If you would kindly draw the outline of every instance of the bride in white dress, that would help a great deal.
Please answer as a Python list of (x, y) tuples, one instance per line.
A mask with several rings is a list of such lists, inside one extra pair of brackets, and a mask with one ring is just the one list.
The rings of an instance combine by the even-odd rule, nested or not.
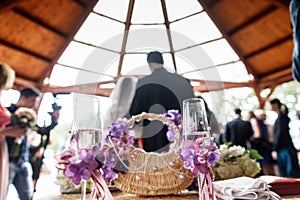
[[(134, 97), (136, 88), (136, 84), (138, 80), (137, 78), (131, 76), (129, 77), (121, 77), (118, 81), (115, 87), (110, 96), (111, 101), (111, 105), (108, 110), (103, 120), (103, 127), (105, 131), (107, 128), (112, 122), (117, 121), (118, 118), (122, 118), (124, 117), (129, 118), (129, 110), (131, 106), (132, 101)], [(141, 135), (141, 128), (137, 126), (136, 125), (134, 129), (136, 133), (135, 137), (140, 137)]]

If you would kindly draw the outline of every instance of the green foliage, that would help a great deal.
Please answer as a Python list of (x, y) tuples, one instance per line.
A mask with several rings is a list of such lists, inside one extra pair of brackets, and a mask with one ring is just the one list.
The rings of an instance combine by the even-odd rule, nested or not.
[(262, 160), (263, 158), (259, 153), (257, 150), (253, 149), (251, 149), (249, 153), (249, 157), (252, 159), (257, 159)]

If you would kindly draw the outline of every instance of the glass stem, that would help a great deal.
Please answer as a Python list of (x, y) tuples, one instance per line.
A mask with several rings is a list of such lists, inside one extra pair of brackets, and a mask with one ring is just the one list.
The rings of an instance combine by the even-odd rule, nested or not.
[(86, 200), (86, 192), (87, 182), (88, 181), (84, 180), (82, 182), (81, 193), (81, 197), (82, 195), (81, 199), (83, 200)]

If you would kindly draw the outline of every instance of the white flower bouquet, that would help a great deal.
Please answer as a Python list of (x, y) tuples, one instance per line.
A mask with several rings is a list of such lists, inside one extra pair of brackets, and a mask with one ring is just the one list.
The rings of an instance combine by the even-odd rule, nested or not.
[(35, 131), (37, 130), (36, 123), (37, 119), (37, 115), (35, 111), (32, 109), (24, 107), (19, 107), (12, 116), (12, 125), (18, 125), (22, 128), (28, 128)]
[(239, 177), (242, 176), (254, 177), (258, 174), (261, 169), (259, 163), (256, 162), (257, 159), (262, 159), (262, 156), (255, 150), (247, 150), (243, 147), (239, 146), (233, 146), (229, 147), (229, 144), (220, 145), (219, 150), (220, 154), (221, 152), (221, 157), (220, 159), (216, 164), (214, 168), (215, 175), (217, 180), (221, 180)]

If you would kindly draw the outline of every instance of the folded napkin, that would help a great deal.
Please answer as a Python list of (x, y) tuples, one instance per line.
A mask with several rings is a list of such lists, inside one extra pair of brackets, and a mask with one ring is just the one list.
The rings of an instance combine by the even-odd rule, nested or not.
[(255, 199), (260, 200), (266, 200), (270, 199), (279, 200), (280, 198), (275, 192), (271, 191), (270, 190), (268, 184), (263, 180), (259, 179), (255, 179), (248, 177), (240, 177), (236, 178), (219, 181), (216, 181), (213, 183), (215, 192), (217, 197), (223, 199), (227, 200), (240, 199), (247, 199), (251, 200)]
[(258, 179), (261, 179), (265, 181), (271, 186), (270, 189), (271, 190), (282, 196), (287, 195), (299, 195), (300, 193), (300, 179), (288, 178), (279, 177), (273, 176), (262, 176)]

